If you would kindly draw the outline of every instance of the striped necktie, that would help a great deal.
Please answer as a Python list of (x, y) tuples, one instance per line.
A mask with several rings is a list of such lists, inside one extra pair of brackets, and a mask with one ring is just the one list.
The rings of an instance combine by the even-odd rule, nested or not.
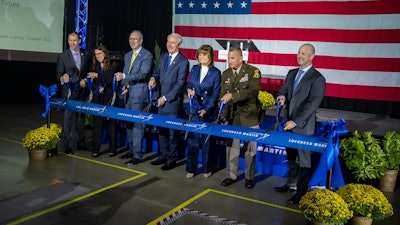
[(80, 57), (79, 52), (75, 52), (74, 55), (74, 60), (77, 68), (80, 69), (81, 67), (81, 61)]

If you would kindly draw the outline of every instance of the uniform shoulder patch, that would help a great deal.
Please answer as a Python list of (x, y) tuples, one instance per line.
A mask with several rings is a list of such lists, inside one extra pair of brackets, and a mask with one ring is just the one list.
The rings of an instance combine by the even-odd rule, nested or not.
[(257, 68), (254, 72), (253, 77), (254, 78), (260, 78), (261, 77), (260, 72)]

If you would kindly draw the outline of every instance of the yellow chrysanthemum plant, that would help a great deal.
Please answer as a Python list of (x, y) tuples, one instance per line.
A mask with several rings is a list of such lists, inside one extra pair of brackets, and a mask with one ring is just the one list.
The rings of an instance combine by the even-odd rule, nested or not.
[(393, 208), (392, 206), (386, 197), (381, 191), (374, 187), (370, 185), (364, 184), (347, 184), (336, 191), (343, 199), (347, 203), (354, 214), (354, 216), (359, 216), (371, 218), (374, 220), (382, 220), (388, 217), (393, 215)]
[(316, 189), (306, 193), (301, 199), (299, 203), (299, 208), (302, 212), (304, 216), (307, 220), (332, 224), (338, 225), (342, 225), (344, 224), (353, 217), (353, 213), (350, 209), (347, 203), (336, 193), (330, 190), (326, 189)]
[(55, 148), (60, 138), (62, 130), (61, 126), (59, 124), (51, 123), (50, 124), (50, 128), (48, 128), (46, 124), (38, 128), (28, 131), (24, 137), (22, 141), (22, 145), (29, 150), (50, 150)]
[(259, 90), (258, 93), (258, 100), (260, 101), (262, 110), (266, 110), (273, 105), (277, 104), (276, 103), (276, 100), (272, 94), (266, 91)]

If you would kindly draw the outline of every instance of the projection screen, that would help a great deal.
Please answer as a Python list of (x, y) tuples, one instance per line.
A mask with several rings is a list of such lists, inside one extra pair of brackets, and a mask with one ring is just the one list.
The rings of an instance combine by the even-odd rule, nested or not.
[(43, 62), (52, 62), (56, 61), (57, 54), (63, 50), (63, 44), (64, 14), (65, 0), (0, 0), (0, 60), (36, 61)]

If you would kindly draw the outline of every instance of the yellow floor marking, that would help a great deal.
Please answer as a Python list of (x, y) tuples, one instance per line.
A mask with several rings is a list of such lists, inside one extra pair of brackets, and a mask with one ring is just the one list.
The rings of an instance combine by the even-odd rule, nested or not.
[[(88, 158), (70, 154), (66, 154), (58, 151), (57, 155), (58, 154), (90, 162), (98, 164), (105, 166), (127, 171), (130, 172), (137, 173), (138, 175), (129, 178), (110, 185), (99, 189), (84, 195), (76, 198), (55, 206), (35, 213), (25, 217), (19, 219), (8, 224), (12, 225), (19, 224), (26, 221), (40, 216), (56, 210), (74, 203), (85, 199), (95, 195), (116, 187), (124, 184), (147, 175), (147, 173), (140, 171), (131, 169), (124, 167), (111, 164), (95, 160)], [(0, 137), (0, 140), (2, 140), (14, 143), (21, 144), (22, 146), (22, 142), (4, 138)]]
[(297, 210), (292, 208), (286, 207), (279, 205), (266, 202), (237, 195), (221, 191), (213, 189), (207, 189), (189, 199), (176, 207), (157, 218), (147, 224), (147, 225), (151, 225), (156, 224), (166, 218), (173, 214), (175, 212), (183, 208), (202, 197), (211, 192), (218, 194), (219, 194), (240, 199), (251, 202), (268, 206), (285, 210), (301, 214), (303, 213), (299, 210)]

